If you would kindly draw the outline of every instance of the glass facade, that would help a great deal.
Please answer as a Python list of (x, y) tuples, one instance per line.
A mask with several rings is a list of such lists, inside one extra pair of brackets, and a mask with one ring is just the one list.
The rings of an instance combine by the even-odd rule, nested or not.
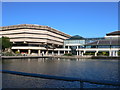
[[(120, 45), (117, 45), (115, 42), (115, 41), (110, 44), (110, 41), (108, 40), (104, 40), (106, 39), (102, 37), (100, 38), (83, 38), (76, 36), (78, 37), (77, 40), (74, 36), (72, 39), (68, 39), (64, 41), (64, 47), (67, 48), (69, 47), (70, 49), (72, 46), (72, 50), (74, 46), (75, 47), (74, 50), (76, 48), (77, 50), (77, 46), (79, 48), (120, 48)], [(91, 44), (92, 45), (89, 44), (90, 42)]]
[(92, 46), (88, 45), (90, 46), (85, 46), (85, 48), (96, 48), (98, 47), (94, 45)]
[(69, 44), (85, 44), (85, 40), (65, 40), (64, 43), (64, 45)]
[(115, 46), (111, 46), (111, 48), (120, 48), (120, 45), (113, 45)]
[(110, 46), (108, 45), (102, 45), (98, 46), (98, 48), (110, 48)]
[(85, 46), (78, 46), (78, 48), (85, 48)]
[(98, 40), (86, 40), (85, 42), (86, 44), (89, 43), (97, 41)]
[(120, 48), (120, 46), (118, 45), (111, 45), (113, 46), (107, 45), (97, 45), (99, 46), (95, 45), (97, 46), (93, 45), (88, 45), (90, 46), (85, 46), (85, 48)]

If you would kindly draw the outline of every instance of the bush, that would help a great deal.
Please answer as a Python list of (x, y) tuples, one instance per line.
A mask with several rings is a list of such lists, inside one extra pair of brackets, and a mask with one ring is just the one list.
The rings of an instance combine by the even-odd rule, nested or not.
[(71, 53), (68, 53), (64, 54), (64, 56), (72, 56), (72, 54)]
[(100, 56), (101, 55), (105, 56), (109, 56), (109, 53), (107, 52), (100, 52), (96, 55)]
[(18, 57), (19, 56), (22, 54), (18, 51), (15, 51), (15, 53)]
[(118, 53), (118, 56), (120, 56), (120, 50)]
[(95, 53), (93, 52), (88, 52), (84, 53), (84, 55), (95, 55)]
[(15, 55), (11, 52), (4, 52), (3, 51), (2, 56), (13, 56)]
[(20, 52), (19, 51), (15, 51), (15, 54), (20, 54)]

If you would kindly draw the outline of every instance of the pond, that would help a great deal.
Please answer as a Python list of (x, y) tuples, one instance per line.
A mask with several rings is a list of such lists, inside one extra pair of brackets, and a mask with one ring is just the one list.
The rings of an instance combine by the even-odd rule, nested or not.
[[(118, 60), (100, 59), (69, 59), (51, 58), (38, 58), (32, 59), (28, 58), (30, 59), (3, 59), (2, 62), (2, 69), (7, 70), (18, 71), (20, 72), (35, 73), (49, 75), (61, 76), (70, 77), (75, 77), (83, 79), (96, 80), (110, 81), (114, 81), (118, 82), (119, 78), (118, 67), (119, 62)], [(3, 74), (2, 79), (2, 84), (3, 88), (80, 88), (80, 83), (76, 81), (74, 82), (63, 81), (57, 80), (53, 80), (38, 78), (22, 76), (7, 74)], [(84, 83), (84, 88), (116, 88), (116, 86), (102, 85), (98, 85), (94, 84)]]

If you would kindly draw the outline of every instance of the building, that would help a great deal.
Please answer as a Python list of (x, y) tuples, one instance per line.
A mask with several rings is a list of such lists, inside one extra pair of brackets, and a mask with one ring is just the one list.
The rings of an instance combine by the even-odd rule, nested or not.
[(0, 31), (1, 36), (9, 37), (10, 38), (10, 42), (14, 44), (13, 45), (11, 49), (15, 52), (19, 52), (23, 54), (25, 53), (28, 55), (62, 55), (66, 53), (71, 53), (75, 55), (81, 56), (86, 55), (92, 55), (96, 56), (101, 55), (116, 56), (118, 56), (120, 51), (120, 40), (119, 42), (120, 36), (120, 31), (116, 31), (108, 33), (107, 33), (105, 37), (89, 38), (85, 38), (78, 35), (72, 36), (72, 37), (69, 35), (52, 28), (47, 26), (38, 25), (30, 24), (21, 24), (19, 25), (5, 26), (0, 28), (2, 29)]
[(80, 46), (81, 48), (84, 47), (85, 42), (85, 38), (82, 37), (78, 35), (74, 35), (76, 36), (72, 36), (71, 38), (64, 40), (64, 48), (71, 49), (71, 51), (67, 53), (73, 53), (71, 54), (76, 55), (77, 54), (76, 49), (78, 49)]
[(72, 50), (69, 52), (75, 55), (78, 55), (78, 52), (75, 50), (81, 48), (85, 48), (85, 44), (93, 42), (99, 40), (103, 40), (104, 38), (105, 37), (93, 38), (85, 38), (78, 35), (74, 35), (76, 36), (73, 36), (68, 39), (64, 40), (64, 48), (67, 48)]
[(105, 38), (108, 39), (120, 39), (120, 31), (119, 30), (117, 31), (111, 32), (106, 34)]
[[(41, 55), (42, 53), (45, 54), (51, 53), (52, 55), (53, 50), (57, 48), (60, 49), (58, 48), (63, 48), (63, 41), (66, 39), (70, 38), (72, 36), (69, 35), (52, 28), (47, 26), (38, 25), (28, 24), (21, 24), (19, 25), (5, 26), (1, 28), (0, 32), (2, 35), (3, 36), (8, 37), (10, 38), (10, 42), (14, 43), (13, 44), (12, 49), (15, 53), (17, 51), (21, 53), (27, 53), (28, 55), (32, 54)], [(56, 51), (53, 51), (57, 53), (58, 53), (57, 49)]]
[(116, 31), (106, 34), (105, 39), (101, 40), (98, 40), (94, 42), (88, 43), (87, 42), (84, 46), (84, 48), (80, 48), (76, 49), (77, 53), (77, 55), (82, 55), (82, 56), (86, 54), (86, 53), (90, 55), (90, 54), (93, 55), (98, 56), (96, 55), (101, 55), (105, 54), (109, 56), (118, 56), (118, 54), (120, 51), (120, 40), (119, 42), (120, 38), (120, 31)]

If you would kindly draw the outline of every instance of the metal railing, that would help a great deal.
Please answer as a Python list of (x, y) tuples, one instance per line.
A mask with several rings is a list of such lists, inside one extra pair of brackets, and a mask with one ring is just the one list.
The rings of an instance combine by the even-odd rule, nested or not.
[(113, 82), (109, 81), (93, 80), (87, 80), (78, 78), (66, 77), (58, 76), (48, 75), (38, 74), (32, 73), (20, 72), (14, 71), (4, 70), (0, 70), (0, 72), (10, 74), (24, 76), (26, 76), (38, 78), (51, 79), (56, 80), (69, 81), (79, 81), (80, 83), (80, 88), (83, 88), (84, 84), (84, 82), (90, 83), (93, 84), (106, 85), (116, 86), (120, 86), (120, 82), (114, 82), (112, 81)]

